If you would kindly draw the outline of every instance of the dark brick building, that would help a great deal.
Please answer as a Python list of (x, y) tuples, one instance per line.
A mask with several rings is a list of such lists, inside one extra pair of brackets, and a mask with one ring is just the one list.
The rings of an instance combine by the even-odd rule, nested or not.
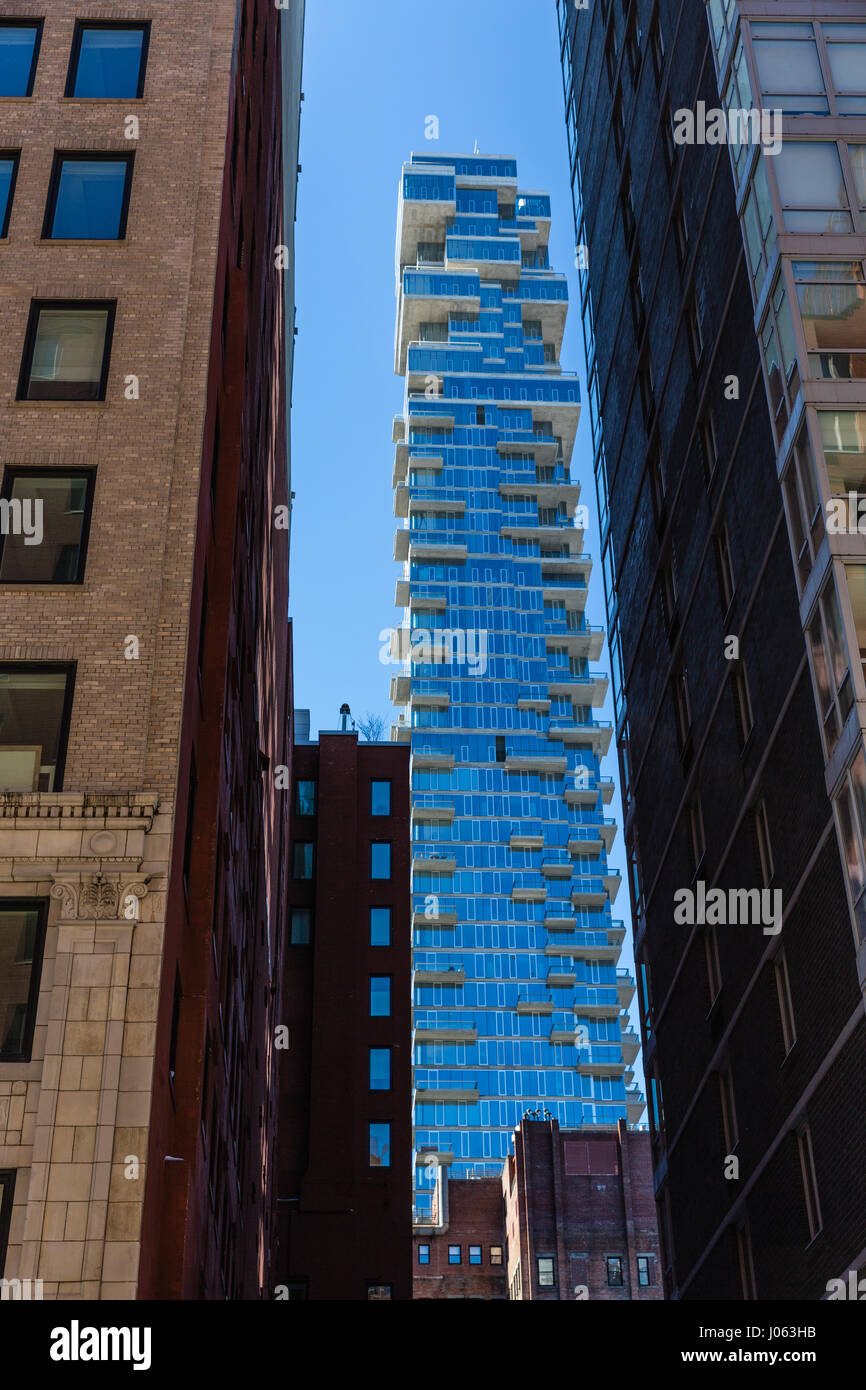
[(427, 1234), (417, 1228), (414, 1243), (414, 1298), (468, 1298), (555, 1301), (582, 1300), (645, 1301), (663, 1298), (649, 1136), (645, 1131), (629, 1130), (621, 1120), (615, 1132), (561, 1131), (556, 1120), (524, 1119), (514, 1136), (514, 1149), (505, 1163), (501, 1180), (465, 1179), (448, 1182), (447, 1167), (440, 1168), (435, 1215), (438, 1223)]
[(289, 901), (290, 928), (284, 975), (283, 1017), (291, 1033), (280, 1071), (278, 1298), (325, 1300), (411, 1299), (411, 1109), (409, 748), (397, 743), (362, 743), (350, 732), (322, 732), (318, 743), (308, 742), (309, 714), (298, 712), (294, 756)]
[[(831, 798), (845, 771), (840, 759), (827, 769), (802, 628), (815, 630), (819, 571), (820, 514), (810, 510), (814, 540), (790, 542), (778, 475), (785, 474), (788, 505), (799, 504), (800, 466), (819, 436), (808, 407), (820, 396), (787, 359), (784, 389), (776, 393), (781, 371), (767, 362), (767, 393), (758, 340), (773, 350), (768, 304), (782, 317), (793, 240), (772, 234), (766, 209), (744, 252), (729, 150), (722, 144), (676, 143), (676, 112), (717, 108), (738, 79), (760, 91), (746, 20), (810, 20), (837, 7), (713, 1), (709, 13), (694, 0), (600, 0), (583, 10), (559, 0), (560, 35), (619, 748), (652, 1138), (666, 1293), (680, 1299), (817, 1299), (830, 1280), (866, 1263), (866, 1196), (859, 1157), (866, 1149), (866, 1021), (840, 843), (857, 866), (856, 826), (837, 835)], [(780, 891), (782, 929), (674, 922), (675, 894), (699, 885)], [(751, 230), (764, 169), (773, 188), (773, 159), (745, 146), (733, 158), (742, 177), (738, 201)], [(856, 707), (838, 751), (855, 756)], [(844, 253), (841, 238), (817, 237), (822, 256)], [(836, 18), (862, 18), (862, 7), (840, 4)], [(837, 401), (851, 401), (851, 384), (833, 385)], [(817, 131), (799, 116), (801, 138)], [(861, 681), (855, 649), (851, 681)]]

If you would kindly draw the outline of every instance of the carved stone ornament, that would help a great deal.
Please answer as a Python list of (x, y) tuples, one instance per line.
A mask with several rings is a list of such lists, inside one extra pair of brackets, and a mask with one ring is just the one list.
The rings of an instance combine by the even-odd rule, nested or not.
[(147, 882), (140, 879), (121, 885), (120, 878), (108, 878), (101, 874), (84, 876), (80, 883), (68, 880), (56, 880), (50, 890), (52, 896), (61, 902), (60, 916), (63, 921), (79, 919), (102, 920), (139, 920), (138, 902), (147, 895)]

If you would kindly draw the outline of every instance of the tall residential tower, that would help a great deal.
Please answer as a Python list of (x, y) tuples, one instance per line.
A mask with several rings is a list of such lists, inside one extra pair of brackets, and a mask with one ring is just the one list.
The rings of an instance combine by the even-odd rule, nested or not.
[(616, 826), (604, 813), (614, 788), (600, 773), (612, 729), (594, 716), (607, 691), (607, 679), (590, 668), (601, 652), (604, 633), (584, 620), (590, 562), (583, 552), (583, 517), (570, 470), (579, 414), (578, 380), (559, 364), (567, 306), (567, 279), (549, 268), (550, 197), (520, 189), (513, 158), (424, 154), (403, 165), (398, 216), (395, 370), (407, 379), (403, 412), (394, 420), (396, 559), (404, 565), (395, 600), (407, 613), (391, 647), (404, 668), (392, 679), (392, 699), (402, 708), (392, 736), (411, 743), (415, 1041), (414, 1110), (418, 1220), (436, 1222), (437, 1174), (497, 1176), (524, 1112), (547, 1109), (565, 1128), (610, 1126), (640, 1117), (643, 1101), (627, 1069), (639, 1046), (626, 1021), (634, 983), (617, 964), (625, 928), (610, 915), (620, 880), (606, 863)]

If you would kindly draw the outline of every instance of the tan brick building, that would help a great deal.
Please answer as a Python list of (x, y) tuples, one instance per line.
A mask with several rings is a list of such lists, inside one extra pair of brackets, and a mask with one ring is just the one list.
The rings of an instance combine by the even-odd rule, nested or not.
[[(298, 146), (283, 147), (282, 108), (300, 104), (281, 74), (298, 73), (303, 3), (281, 12), (265, 0), (149, 0), (148, 4), (61, 0), (35, 6), (0, 2), (0, 274), (0, 457), (3, 510), (0, 572), (0, 1276), (43, 1280), (44, 1298), (267, 1296), (271, 1056), (285, 910), (280, 855), (284, 810), (272, 770), (289, 761), (287, 361), (283, 283), (275, 248), (291, 238)], [(17, 503), (42, 513), (41, 543), (21, 532)], [(251, 1218), (234, 1192), (242, 1178), (260, 1189)]]

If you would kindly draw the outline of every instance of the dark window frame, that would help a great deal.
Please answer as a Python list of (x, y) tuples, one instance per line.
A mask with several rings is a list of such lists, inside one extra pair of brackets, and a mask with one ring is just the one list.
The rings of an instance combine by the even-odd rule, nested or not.
[[(389, 840), (377, 840), (370, 840), (369, 871), (371, 882), (393, 882), (393, 842)], [(388, 873), (384, 875), (374, 873), (374, 850), (380, 847), (386, 847), (388, 851)]]
[(11, 161), (13, 166), (11, 175), (7, 200), (2, 219), (0, 219), (0, 239), (7, 239), (14, 199), (20, 163), (21, 149), (1, 149), (0, 154), (0, 159)]
[[(370, 785), (370, 814), (373, 819), (381, 819), (389, 817), (393, 814), (392, 807), (392, 783), (391, 779), (379, 778), (371, 778)], [(374, 810), (374, 788), (385, 786), (388, 788), (388, 810), (384, 812)]]
[[(556, 1288), (556, 1258), (551, 1255), (537, 1255), (536, 1260), (538, 1288)], [(545, 1266), (544, 1272), (542, 1268), (542, 1262)]]
[(17, 1169), (0, 1169), (0, 1180), (2, 1180), (2, 1202), (0, 1202), (0, 1278), (4, 1275), (6, 1258), (8, 1247), (8, 1241), (12, 1215), (17, 1174)]
[(77, 666), (76, 662), (33, 662), (11, 661), (0, 663), (0, 674), (31, 669), (46, 674), (64, 673), (67, 678), (61, 717), (57, 756), (54, 779), (54, 792), (62, 792)]
[(430, 1263), (430, 1252), (431, 1248), (429, 1243), (419, 1243), (417, 1247), (417, 1262), (419, 1266), (428, 1266)]
[[(88, 243), (108, 240), (122, 242), (126, 239), (128, 216), (131, 195), (135, 157), (135, 151), (96, 151), (63, 149), (54, 151), (41, 237), (46, 241), (77, 242)], [(51, 228), (56, 215), (62, 169), (65, 162), (75, 163), (98, 162), (126, 164), (126, 169), (117, 236), (109, 238), (70, 237), (54, 237)]]
[[(292, 904), (289, 909), (289, 945), (295, 947), (312, 946), (313, 934), (313, 907), (302, 904)], [(296, 913), (309, 913), (309, 928), (307, 941), (295, 940), (293, 932), (293, 920)]]
[[(390, 972), (386, 974), (370, 974), (368, 989), (368, 1018), (391, 1018), (393, 1001), (393, 978)], [(387, 980), (388, 984), (388, 1009), (386, 1013), (373, 1013), (373, 982)]]
[(30, 69), (28, 77), (27, 90), (23, 94), (17, 97), (3, 98), (9, 100), (25, 100), (32, 97), (33, 90), (38, 64), (44, 25), (44, 18), (35, 19), (27, 17), (0, 19), (0, 29), (9, 28), (32, 28), (36, 30)]
[[(605, 1256), (607, 1286), (611, 1288), (625, 1288), (624, 1269), (624, 1264), (622, 1256)], [(612, 1273), (614, 1276), (618, 1273), (619, 1278), (612, 1278)]]
[[(291, 844), (292, 864), (292, 880), (298, 882), (309, 882), (314, 881), (316, 872), (316, 841), (307, 839), (301, 840), (293, 839)], [(312, 849), (310, 872), (309, 875), (299, 875), (296, 871), (296, 859), (295, 850), (303, 845), (310, 845)]]
[[(53, 406), (71, 406), (101, 402), (105, 400), (109, 373), (117, 306), (117, 300), (65, 299), (35, 299), (31, 301), (19, 375), (16, 399), (25, 402), (49, 400)], [(83, 400), (72, 397), (30, 397), (27, 390), (32, 368), (34, 350), (40, 315), (43, 310), (52, 311), (67, 310), (74, 312), (103, 309), (107, 311), (101, 370), (98, 392), (94, 400)]]
[[(49, 902), (47, 898), (15, 898), (0, 899), (0, 909), (36, 910), (39, 916), (32, 960), (25, 1026), (20, 1053), (0, 1056), (0, 1064), (26, 1064), (31, 1062), (42, 973), (47, 926)], [(2, 1253), (2, 1240), (0, 1240), (0, 1253)]]
[[(98, 20), (76, 19), (64, 92), (66, 98), (84, 101), (120, 101), (139, 100), (143, 98), (147, 68), (151, 25), (151, 21)], [(80, 56), (81, 42), (84, 31), (90, 29), (113, 30), (133, 30), (142, 31), (142, 40), (137, 90), (135, 97), (92, 97), (76, 96), (74, 90)]]
[[(13, 466), (4, 467), (0, 495), (0, 499), (11, 500), (12, 487), (16, 479), (23, 476), (43, 477), (53, 473), (63, 477), (81, 477), (87, 480), (84, 518), (82, 522), (77, 571), (75, 579), (67, 581), (28, 578), (24, 580), (11, 580), (0, 578), (0, 587), (7, 585), (11, 587), (19, 584), (56, 586), (66, 588), (83, 583), (92, 516), (96, 476), (96, 468), (62, 468), (54, 469)], [(6, 537), (0, 534), (0, 567), (1, 571)]]
[[(370, 938), (369, 943), (371, 949), (388, 949), (392, 944), (393, 918), (393, 907), (389, 905), (375, 904), (370, 904), (369, 929), (369, 934)], [(373, 921), (372, 912), (377, 911), (388, 911), (388, 938), (387, 942), (373, 942)]]

